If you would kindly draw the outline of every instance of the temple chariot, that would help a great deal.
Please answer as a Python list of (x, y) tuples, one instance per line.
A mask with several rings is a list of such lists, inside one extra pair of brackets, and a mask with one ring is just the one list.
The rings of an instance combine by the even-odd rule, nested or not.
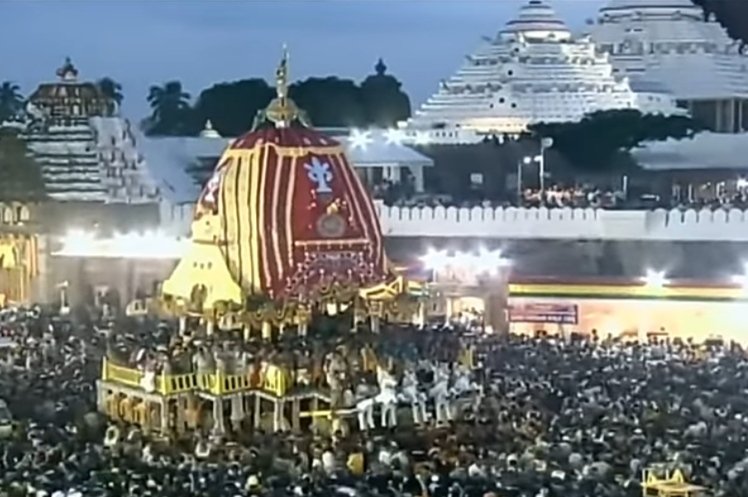
[[(103, 362), (98, 388), (100, 409), (112, 420), (170, 436), (199, 431), (220, 437), (248, 426), (273, 430), (297, 429), (325, 421), (330, 428), (345, 425), (345, 418), (361, 415), (354, 393), (344, 387), (342, 360), (355, 363), (357, 375), (370, 375), (380, 387), (379, 400), (386, 396), (388, 410), (394, 402), (392, 364), (378, 357), (370, 345), (350, 338), (362, 327), (373, 334), (379, 333), (383, 321), (424, 321), (425, 296), (420, 286), (393, 271), (385, 253), (382, 234), (373, 203), (339, 143), (310, 128), (304, 114), (288, 96), (288, 58), (286, 53), (277, 70), (277, 97), (257, 116), (253, 130), (233, 141), (223, 153), (195, 208), (190, 249), (162, 286), (163, 306), (179, 318), (179, 339), (155, 352), (126, 354), (113, 350)], [(320, 364), (312, 358), (297, 362), (271, 344), (292, 334), (302, 343), (317, 319), (337, 323), (338, 346)], [(372, 426), (370, 409), (363, 414), (363, 426)]]

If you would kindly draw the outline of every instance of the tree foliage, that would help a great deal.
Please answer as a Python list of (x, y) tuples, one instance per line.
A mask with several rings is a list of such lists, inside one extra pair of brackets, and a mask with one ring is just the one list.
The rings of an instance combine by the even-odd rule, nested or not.
[(693, 3), (703, 8), (705, 20), (712, 16), (726, 29), (729, 36), (741, 43), (740, 50), (744, 53), (748, 44), (748, 1), (744, 0), (692, 0)]
[(593, 113), (578, 122), (562, 123), (541, 123), (530, 126), (530, 132), (539, 137), (549, 137), (553, 139), (553, 148), (575, 166), (590, 169), (600, 169), (606, 167), (619, 152), (627, 152), (646, 141), (663, 141), (671, 138), (676, 139), (689, 138), (707, 129), (690, 117), (677, 115), (667, 116), (656, 114), (643, 114), (637, 110), (611, 110)]
[(19, 86), (9, 81), (5, 81), (0, 86), (0, 123), (16, 115), (23, 107), (23, 103), (24, 99), (20, 92)]
[(327, 77), (323, 78), (311, 78), (292, 84), (289, 90), (289, 95), (301, 109), (306, 111), (314, 125), (318, 127), (359, 127), (367, 125), (366, 113), (360, 89), (353, 80), (340, 79), (336, 77)]
[(18, 137), (17, 131), (9, 128), (0, 128), (0, 200), (39, 200), (45, 196), (45, 189), (40, 167), (32, 157), (29, 152), (24, 141)]
[(109, 77), (104, 77), (97, 81), (97, 84), (104, 96), (108, 98), (111, 102), (110, 107), (108, 110), (109, 115), (114, 115), (119, 107), (121, 106), (124, 97), (121, 84), (120, 84)]
[(266, 107), (275, 94), (275, 90), (269, 86), (264, 79), (249, 79), (239, 81), (217, 84), (201, 92), (193, 111), (193, 119), (190, 125), (191, 133), (197, 133), (202, 129), (206, 121), (210, 120), (216, 131), (225, 136), (236, 136), (251, 128), (254, 118), (258, 111)]
[(192, 109), (189, 102), (190, 94), (184, 91), (180, 81), (170, 81), (162, 86), (152, 86), (147, 97), (148, 102), (153, 112), (143, 123), (143, 130), (150, 135), (182, 135), (187, 133), (192, 115)]
[[(411, 107), (408, 95), (402, 91), (400, 82), (394, 77), (386, 73), (386, 67), (382, 61), (375, 67), (376, 73), (368, 77), (359, 85), (354, 81), (331, 76), (322, 78), (315, 77), (296, 82), (289, 87), (289, 95), (317, 127), (361, 127), (372, 126), (389, 127), (411, 116)], [(219, 133), (225, 136), (236, 136), (250, 130), (258, 111), (265, 109), (276, 93), (275, 88), (262, 79), (255, 78), (237, 81), (218, 83), (202, 91), (193, 107), (188, 105), (188, 96), (180, 89), (161, 87), (153, 87), (148, 97), (153, 111), (151, 117), (144, 122), (146, 132), (153, 135), (196, 134), (200, 132), (208, 119)], [(183, 93), (183, 98), (177, 100), (176, 93)]]
[(375, 74), (368, 77), (362, 82), (360, 87), (362, 100), (368, 123), (383, 128), (394, 127), (400, 121), (408, 119), (411, 115), (411, 106), (409, 96), (402, 91), (400, 82), (394, 76), (386, 74), (387, 67), (381, 58), (375, 67)]

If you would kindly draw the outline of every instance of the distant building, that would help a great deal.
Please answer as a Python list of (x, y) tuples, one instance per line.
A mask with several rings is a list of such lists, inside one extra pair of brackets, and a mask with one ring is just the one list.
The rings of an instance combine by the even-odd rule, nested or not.
[(599, 53), (596, 46), (589, 37), (574, 38), (570, 30), (549, 5), (539, 0), (531, 0), (520, 11), (518, 17), (508, 22), (495, 38), (487, 39), (481, 47), (469, 56), (457, 73), (441, 84), (439, 91), (427, 100), (405, 126), (408, 137), (418, 143), (469, 143), (479, 141), (487, 135), (515, 134), (524, 131), (532, 123), (578, 121), (587, 114), (597, 111), (615, 109), (638, 109), (644, 112), (669, 114), (678, 112), (674, 98), (657, 85), (641, 86), (639, 92), (632, 89), (627, 78), (615, 76), (607, 55)]
[(748, 56), (739, 53), (739, 44), (728, 36), (725, 30), (716, 21), (704, 21), (702, 10), (689, 0), (611, 0), (607, 6), (601, 9), (592, 35), (599, 48), (608, 54), (618, 76), (627, 77), (632, 81), (643, 80), (657, 82), (673, 94), (679, 105), (717, 132), (739, 132), (748, 129)]

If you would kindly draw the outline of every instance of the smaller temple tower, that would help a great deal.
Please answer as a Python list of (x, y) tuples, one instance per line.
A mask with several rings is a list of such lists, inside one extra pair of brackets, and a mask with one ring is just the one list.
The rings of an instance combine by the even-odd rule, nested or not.
[(52, 120), (63, 119), (87, 118), (97, 116), (105, 116), (112, 104), (95, 83), (78, 81), (78, 71), (73, 64), (70, 58), (66, 58), (64, 63), (56, 72), (59, 81), (52, 83), (42, 83), (29, 98), (29, 103), (37, 110)]

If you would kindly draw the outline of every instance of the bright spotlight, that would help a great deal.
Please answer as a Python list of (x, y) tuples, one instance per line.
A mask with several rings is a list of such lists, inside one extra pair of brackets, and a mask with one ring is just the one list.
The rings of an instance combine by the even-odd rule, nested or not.
[(661, 288), (665, 286), (668, 282), (664, 271), (655, 271), (651, 269), (648, 269), (644, 278), (643, 279), (646, 286), (653, 288)]
[(502, 250), (488, 250), (484, 248), (480, 248), (477, 257), (472, 258), (473, 264), (473, 268), (479, 273), (485, 273), (490, 275), (494, 275), (501, 269), (509, 266), (511, 262), (509, 259), (502, 257)]
[(348, 138), (352, 147), (357, 148), (364, 150), (374, 141), (369, 130), (363, 130), (353, 129), (349, 137)]
[(450, 264), (450, 258), (445, 250), (437, 251), (433, 249), (429, 249), (425, 255), (421, 256), (420, 260), (427, 269), (437, 271), (445, 269)]
[(747, 290), (748, 290), (748, 275), (743, 274), (733, 275), (732, 280), (735, 284), (740, 286)]
[(394, 128), (388, 129), (385, 133), (385, 140), (388, 145), (398, 145), (402, 144), (402, 143), (405, 138), (405, 133), (399, 129)]
[(734, 283), (741, 286), (744, 290), (748, 291), (748, 263), (744, 263), (744, 272), (741, 274), (737, 274), (732, 277)]

